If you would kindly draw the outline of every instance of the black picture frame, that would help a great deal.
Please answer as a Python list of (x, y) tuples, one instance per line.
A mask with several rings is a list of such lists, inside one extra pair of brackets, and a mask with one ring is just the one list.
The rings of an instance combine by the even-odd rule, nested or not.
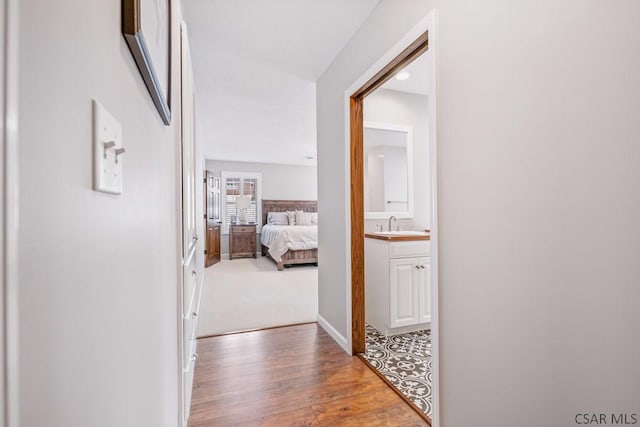
[[(166, 74), (167, 80), (164, 92), (156, 68), (154, 68), (154, 59), (143, 31), (142, 24), (142, 13), (145, 13), (141, 7), (141, 0), (122, 0), (122, 32), (147, 88), (164, 124), (169, 126), (171, 122), (170, 94), (171, 90), (171, 6), (171, 0), (155, 0), (159, 1), (166, 1), (166, 22), (158, 22), (157, 25), (161, 28), (166, 25), (166, 46), (167, 70)], [(156, 57), (155, 62), (158, 62)]]

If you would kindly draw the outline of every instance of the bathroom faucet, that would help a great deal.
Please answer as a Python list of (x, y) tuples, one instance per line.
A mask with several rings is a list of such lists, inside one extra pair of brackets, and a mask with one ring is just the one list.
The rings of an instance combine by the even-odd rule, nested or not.
[(397, 222), (397, 218), (396, 217), (392, 215), (393, 216), (390, 216), (388, 224), (388, 230), (389, 232), (392, 231), (391, 225), (391, 221), (393, 220)]

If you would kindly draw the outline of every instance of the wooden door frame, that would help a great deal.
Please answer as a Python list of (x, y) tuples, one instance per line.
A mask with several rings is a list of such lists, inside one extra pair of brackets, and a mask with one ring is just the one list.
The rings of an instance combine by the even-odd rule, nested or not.
[(350, 158), (351, 230), (351, 267), (352, 275), (351, 279), (352, 329), (352, 352), (356, 354), (365, 352), (365, 289), (364, 256), (364, 225), (365, 221), (364, 200), (364, 101), (366, 97), (395, 75), (400, 70), (412, 62), (428, 50), (428, 32), (425, 31), (407, 47), (381, 69), (363, 85), (350, 96)]
[(350, 203), (347, 224), (351, 231), (348, 239), (347, 248), (350, 258), (347, 279), (347, 313), (348, 326), (347, 349), (354, 355), (365, 351), (365, 297), (364, 256), (364, 119), (363, 100), (372, 92), (383, 84), (402, 68), (429, 49), (431, 57), (431, 84), (432, 92), (429, 97), (429, 122), (430, 168), (432, 199), (431, 248), (431, 271), (433, 308), (431, 325), (432, 333), (432, 411), (431, 426), (439, 426), (440, 389), (439, 324), (439, 303), (438, 268), (439, 260), (437, 175), (437, 134), (436, 130), (437, 60), (437, 10), (432, 10), (408, 33), (345, 92), (345, 139), (349, 141), (346, 151), (350, 173), (346, 178), (350, 192)]
[(19, 415), (19, 371), (18, 340), (19, 336), (18, 295), (18, 250), (19, 192), (18, 167), (19, 163), (18, 150), (19, 139), (18, 130), (18, 78), (19, 70), (18, 57), (19, 21), (18, 16), (19, 0), (0, 0), (0, 161), (0, 186), (2, 187), (0, 201), (0, 317), (0, 404), (0, 427), (16, 427), (20, 424)]

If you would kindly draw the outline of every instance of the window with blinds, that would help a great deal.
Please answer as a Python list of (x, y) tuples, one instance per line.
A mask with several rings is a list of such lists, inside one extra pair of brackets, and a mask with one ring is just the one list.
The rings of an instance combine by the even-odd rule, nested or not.
[(257, 174), (222, 172), (223, 179), (224, 217), (224, 226), (227, 231), (230, 224), (237, 223), (242, 219), (242, 213), (236, 204), (239, 196), (247, 196), (250, 201), (249, 207), (245, 209), (244, 221), (248, 223), (255, 223), (260, 225), (259, 210), (260, 199), (259, 190), (261, 175)]

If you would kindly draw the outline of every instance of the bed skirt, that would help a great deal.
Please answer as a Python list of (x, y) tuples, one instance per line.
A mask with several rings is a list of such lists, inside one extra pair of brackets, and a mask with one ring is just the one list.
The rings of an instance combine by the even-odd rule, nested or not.
[(269, 254), (267, 246), (262, 245), (262, 255), (267, 256), (277, 264), (278, 271), (282, 271), (285, 266), (300, 264), (318, 264), (317, 248), (313, 249), (299, 250), (289, 250), (281, 256), (282, 260), (280, 262), (276, 262)]

